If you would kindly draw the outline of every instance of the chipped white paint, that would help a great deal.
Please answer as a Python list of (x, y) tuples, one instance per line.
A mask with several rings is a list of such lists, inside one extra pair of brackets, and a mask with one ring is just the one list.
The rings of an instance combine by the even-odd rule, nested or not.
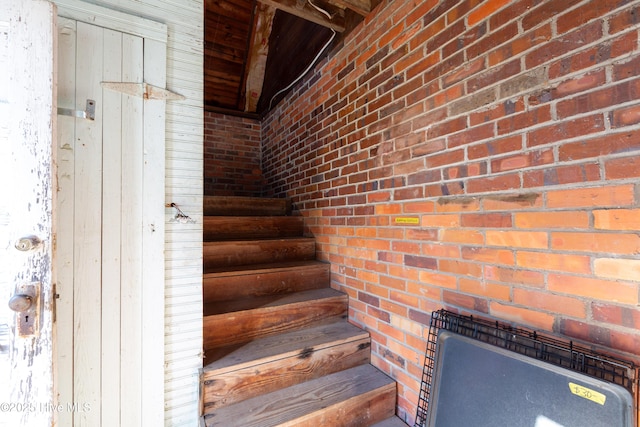
[[(54, 109), (55, 75), (54, 59), (55, 27), (55, 7), (46, 1), (30, 0), (0, 0), (0, 25), (6, 35), (3, 55), (8, 59), (2, 64), (5, 69), (0, 86), (0, 102), (4, 104), (1, 142), (4, 151), (0, 155), (3, 183), (0, 211), (5, 219), (0, 247), (3, 264), (0, 281), (3, 285), (3, 297), (9, 296), (17, 284), (41, 282), (40, 327), (36, 336), (21, 337), (16, 333), (15, 316), (9, 315), (10, 341), (9, 356), (10, 366), (8, 394), (2, 414), (9, 426), (51, 426), (53, 412), (44, 409), (54, 401), (52, 360), (53, 346), (52, 316), (53, 292), (52, 277), (53, 237), (54, 175), (53, 138), (55, 123)], [(15, 249), (14, 243), (24, 235), (37, 235), (44, 243), (31, 251), (22, 252)], [(0, 302), (7, 304), (4, 298)]]

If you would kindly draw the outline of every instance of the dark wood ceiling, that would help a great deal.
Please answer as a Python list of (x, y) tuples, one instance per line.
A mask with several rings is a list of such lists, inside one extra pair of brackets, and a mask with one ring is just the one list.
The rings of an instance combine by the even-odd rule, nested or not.
[(205, 0), (205, 40), (204, 77), (205, 109), (230, 114), (261, 116), (285, 96), (293, 82), (318, 58), (339, 44), (346, 34), (358, 24), (380, 0)]

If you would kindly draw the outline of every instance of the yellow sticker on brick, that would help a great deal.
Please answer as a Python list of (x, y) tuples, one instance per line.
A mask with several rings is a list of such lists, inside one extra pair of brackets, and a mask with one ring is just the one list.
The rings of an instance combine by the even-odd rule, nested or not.
[(420, 221), (419, 218), (407, 217), (396, 217), (395, 219), (395, 223), (398, 224), (419, 224)]
[(604, 405), (606, 401), (606, 396), (603, 394), (596, 391), (580, 385), (570, 382), (569, 383), (569, 387), (572, 393), (575, 395), (599, 404)]

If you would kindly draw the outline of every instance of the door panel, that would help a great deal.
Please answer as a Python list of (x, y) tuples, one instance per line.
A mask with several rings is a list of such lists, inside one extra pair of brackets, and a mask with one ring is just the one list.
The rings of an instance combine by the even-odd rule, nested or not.
[[(0, 342), (0, 376), (2, 391), (0, 401), (0, 425), (19, 426), (51, 425), (53, 414), (42, 407), (53, 402), (53, 344), (52, 315), (53, 298), (52, 261), (54, 246), (54, 238), (52, 217), (55, 193), (53, 145), (55, 81), (54, 63), (55, 51), (55, 8), (49, 2), (24, 0), (0, 0), (0, 61), (3, 69), (0, 74), (0, 213), (0, 323), (4, 323), (9, 335)], [(39, 291), (39, 295), (31, 300), (36, 309), (29, 314), (30, 320), (36, 319), (33, 333), (21, 334), (17, 326), (19, 315), (7, 309), (7, 300), (16, 293), (17, 287), (32, 283)], [(19, 251), (15, 244), (21, 237), (35, 235), (42, 242), (29, 249), (24, 245)]]
[[(88, 99), (95, 101), (95, 120), (64, 118), (68, 123), (60, 128), (59, 153), (66, 163), (60, 170), (60, 185), (59, 224), (67, 233), (59, 236), (61, 277), (59, 285), (61, 300), (72, 314), (65, 313), (66, 328), (73, 338), (60, 346), (60, 359), (66, 363), (72, 358), (69, 375), (61, 375), (62, 402), (74, 402), (77, 410), (60, 413), (60, 425), (95, 426), (144, 425), (141, 419), (142, 305), (143, 175), (144, 99), (104, 89), (101, 82), (142, 82), (144, 40), (139, 37), (76, 21), (60, 20), (60, 55), (75, 66), (61, 63), (61, 68), (72, 72), (76, 78), (59, 85), (60, 106), (79, 110), (84, 108)], [(69, 98), (74, 100), (71, 105), (63, 105)]]

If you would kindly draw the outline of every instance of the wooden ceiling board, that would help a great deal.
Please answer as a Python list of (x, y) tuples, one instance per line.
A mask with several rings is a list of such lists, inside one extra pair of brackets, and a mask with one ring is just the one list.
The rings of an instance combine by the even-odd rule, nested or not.
[[(335, 37), (332, 46), (337, 46), (344, 35), (358, 24), (381, 0), (259, 0), (261, 4), (277, 9), (268, 45), (258, 48), (255, 43), (264, 39), (260, 34), (254, 34), (257, 19), (261, 17), (257, 12), (258, 0), (205, 0), (204, 29), (205, 36), (204, 51), (204, 61), (205, 109), (244, 116), (250, 111), (257, 110), (257, 116), (263, 115), (287, 93), (278, 94), (281, 89), (288, 87), (313, 61), (331, 36), (332, 32), (329, 28), (345, 32)], [(254, 98), (259, 96), (259, 101), (245, 102), (247, 86)], [(318, 10), (313, 4), (329, 12), (327, 16)], [(257, 26), (259, 32), (264, 26)], [(271, 102), (276, 93), (278, 97)]]

